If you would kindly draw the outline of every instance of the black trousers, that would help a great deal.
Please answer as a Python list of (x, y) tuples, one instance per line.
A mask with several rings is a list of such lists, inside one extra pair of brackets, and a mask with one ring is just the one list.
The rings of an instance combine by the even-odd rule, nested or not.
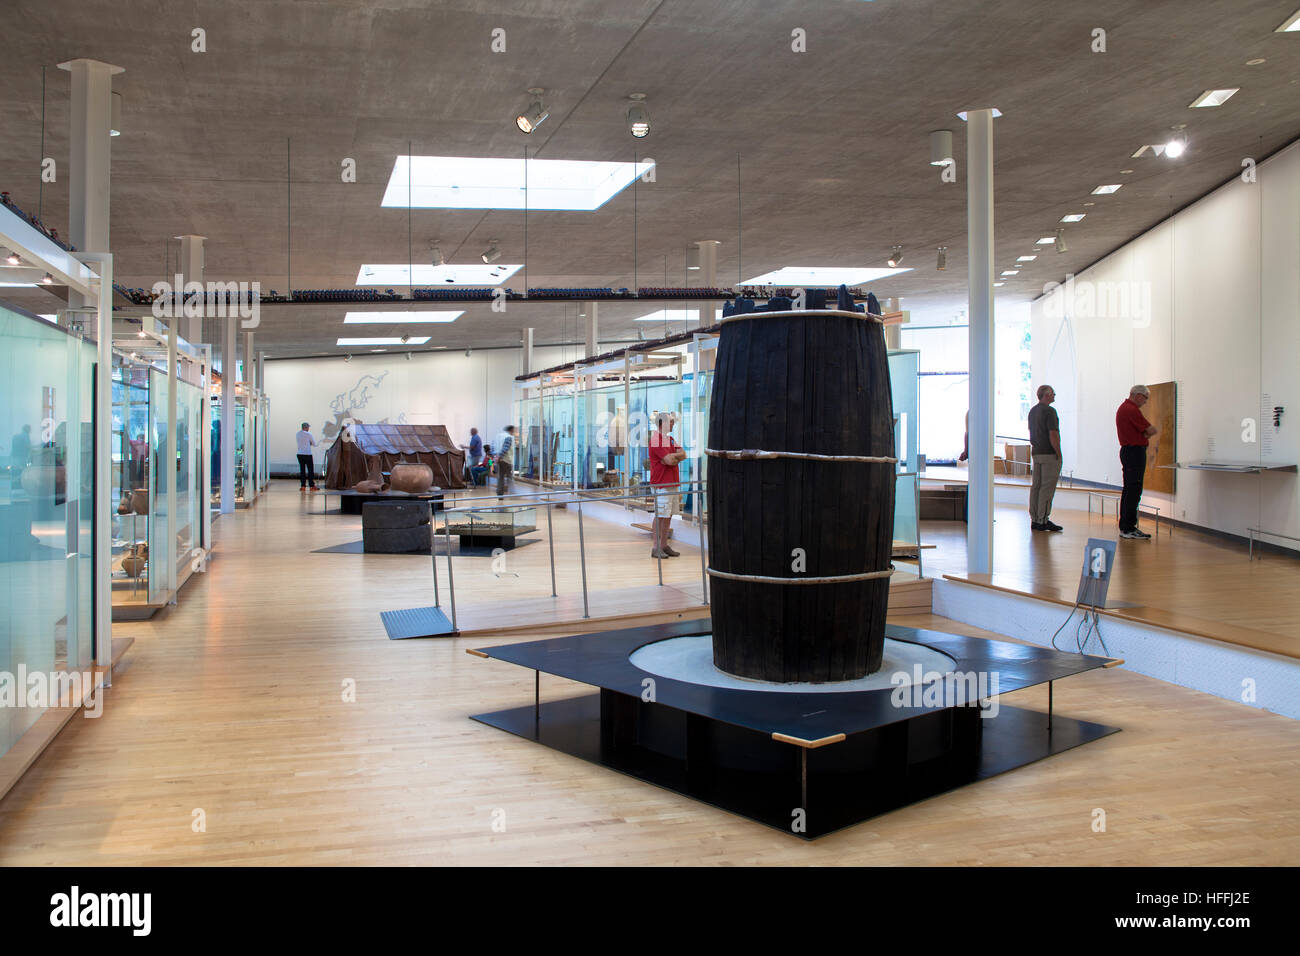
[(315, 487), (313, 456), (309, 454), (298, 454), (297, 458), (300, 468), (300, 479), (301, 487), (307, 488), (309, 481), (312, 487)]
[(1136, 530), (1138, 525), (1138, 507), (1143, 489), (1144, 476), (1147, 460), (1147, 446), (1126, 445), (1120, 447), (1120, 458), (1123, 475), (1123, 488), (1121, 496), (1119, 518), (1119, 530), (1123, 532)]

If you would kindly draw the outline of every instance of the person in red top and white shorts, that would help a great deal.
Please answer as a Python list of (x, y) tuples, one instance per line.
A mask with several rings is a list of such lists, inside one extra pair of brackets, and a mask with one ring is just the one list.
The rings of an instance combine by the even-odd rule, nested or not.
[[(1138, 507), (1142, 493), (1150, 440), (1159, 430), (1147, 420), (1140, 410), (1149, 398), (1149, 389), (1143, 385), (1135, 385), (1117, 411), (1116, 423), (1123, 477), (1123, 486), (1119, 515), (1120, 538), (1148, 540), (1151, 536), (1138, 528)], [(1159, 450), (1157, 445), (1149, 449), (1153, 453)]]
[(675, 557), (681, 555), (667, 544), (672, 516), (680, 511), (680, 494), (675, 491), (680, 482), (678, 464), (687, 456), (670, 435), (676, 419), (672, 413), (662, 412), (657, 415), (657, 430), (651, 435), (649, 443), (650, 471), (650, 482), (653, 487), (672, 487), (675, 492), (658, 494), (655, 499), (654, 544), (651, 553), (652, 558)]

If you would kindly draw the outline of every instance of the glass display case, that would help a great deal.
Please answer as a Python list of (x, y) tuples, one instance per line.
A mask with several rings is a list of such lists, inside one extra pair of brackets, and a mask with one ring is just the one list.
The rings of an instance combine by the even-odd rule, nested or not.
[(537, 516), (535, 506), (517, 505), (485, 510), (449, 514), (442, 532), (460, 536), (462, 546), (500, 548), (510, 549), (516, 546), (518, 536), (537, 530)]
[(146, 602), (155, 605), (166, 603), (170, 596), (168, 566), (172, 554), (173, 524), (167, 512), (167, 461), (174, 456), (168, 434), (169, 377), (165, 371), (151, 366), (148, 376), (149, 386), (148, 390), (150, 451), (150, 475), (147, 531), (148, 543), (144, 569), (147, 577)]
[(545, 387), (542, 397), (541, 440), (540, 458), (541, 480), (543, 484), (572, 487), (574, 479), (575, 431), (575, 402), (573, 385)]
[[(94, 345), (32, 314), (0, 306), (0, 672), (34, 674), (88, 668), (94, 662), (92, 525), (94, 505), (93, 386), (96, 351)], [(45, 712), (44, 706), (0, 707), (0, 754), (6, 753)]]

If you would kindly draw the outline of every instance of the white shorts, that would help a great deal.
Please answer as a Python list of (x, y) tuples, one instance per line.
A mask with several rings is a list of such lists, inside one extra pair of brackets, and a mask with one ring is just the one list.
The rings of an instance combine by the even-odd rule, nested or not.
[(679, 494), (662, 494), (655, 497), (655, 518), (669, 518), (681, 512), (681, 499)]

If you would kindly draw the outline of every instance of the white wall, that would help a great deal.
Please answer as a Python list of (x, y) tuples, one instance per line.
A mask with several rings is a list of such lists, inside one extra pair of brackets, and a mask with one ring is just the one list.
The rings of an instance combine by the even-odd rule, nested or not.
[[(1066, 470), (1081, 478), (1117, 485), (1121, 482), (1114, 414), (1134, 383), (1178, 382), (1177, 457), (1184, 462), (1203, 458), (1296, 464), (1300, 413), (1300, 143), (1257, 167), (1257, 183), (1235, 180), (1141, 236), (1031, 306), (1034, 384), (1051, 383), (1057, 392)], [(1144, 494), (1174, 518), (1243, 536), (1252, 525), (1300, 537), (1300, 475), (1274, 472), (1258, 476), (1178, 470), (1175, 495)], [(1244, 419), (1257, 422), (1255, 442), (1243, 441)], [(1286, 407), (1279, 430), (1272, 425), (1272, 406)]]
[[(409, 362), (402, 353), (355, 355), (349, 363), (342, 358), (267, 360), (265, 364), (266, 390), (271, 402), (270, 463), (272, 471), (297, 472), (295, 435), (304, 420), (323, 447), (317, 449), (318, 464), (332, 439), (326, 435), (326, 426), (348, 417), (358, 421), (446, 425), (457, 444), (468, 444), (470, 427), (477, 427), (488, 443), (512, 417), (513, 383), (520, 370), (520, 350), (476, 350), (468, 357), (462, 352), (414, 354)], [(534, 349), (534, 366), (541, 369), (565, 360), (559, 348)]]

